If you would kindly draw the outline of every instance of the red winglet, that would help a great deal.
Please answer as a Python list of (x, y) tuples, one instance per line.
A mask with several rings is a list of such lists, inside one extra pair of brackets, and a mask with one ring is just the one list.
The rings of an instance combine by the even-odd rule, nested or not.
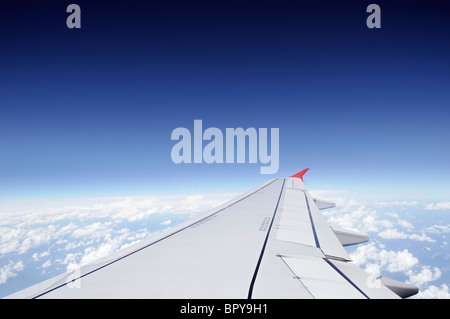
[(289, 177), (294, 178), (300, 178), (303, 182), (303, 177), (305, 173), (310, 169), (308, 168), (306, 168), (301, 171)]

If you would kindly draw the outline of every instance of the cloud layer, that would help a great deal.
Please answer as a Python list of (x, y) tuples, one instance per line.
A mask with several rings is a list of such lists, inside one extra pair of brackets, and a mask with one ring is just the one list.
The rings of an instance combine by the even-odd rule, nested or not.
[[(7, 291), (6, 286), (11, 279), (20, 277), (20, 273), (27, 271), (39, 273), (39, 281), (66, 271), (70, 271), (120, 250), (178, 223), (182, 222), (194, 216), (205, 212), (231, 198), (235, 194), (209, 194), (201, 195), (112, 198), (86, 201), (82, 199), (75, 201), (76, 205), (63, 206), (59, 207), (50, 207), (43, 209), (29, 209), (0, 212), (0, 289)], [(19, 288), (25, 288), (31, 284), (24, 284)]]
[[(356, 200), (340, 196), (344, 193), (320, 191), (317, 196), (337, 203), (336, 208), (323, 211), (324, 216), (330, 224), (368, 234), (371, 239), (369, 243), (356, 246), (351, 253), (351, 259), (373, 276), (386, 275), (398, 280), (407, 282), (419, 287), (419, 293), (413, 298), (450, 298), (448, 284), (450, 280), (447, 268), (448, 260), (450, 256), (446, 237), (450, 230), (450, 224), (446, 223), (447, 219), (443, 218), (441, 211), (450, 208), (450, 202), (445, 201), (423, 205), (416, 201), (403, 201), (377, 202), (372, 205), (362, 205)], [(425, 259), (433, 263), (427, 264), (420, 260)], [(436, 211), (437, 215), (429, 215), (431, 211)], [(387, 249), (385, 245), (390, 245), (391, 249)], [(428, 225), (433, 222), (437, 224)], [(409, 247), (407, 249), (398, 247)], [(436, 285), (436, 281), (441, 283)]]
[[(0, 212), (0, 286), (3, 296), (30, 285), (29, 281), (18, 284), (21, 274), (27, 273), (28, 277), (38, 274), (36, 282), (66, 271), (70, 271), (129, 246), (212, 208), (231, 198), (237, 194), (204, 194), (200, 195), (145, 197), (123, 197), (94, 200), (73, 200), (70, 204), (42, 209), (18, 209)], [(445, 224), (445, 220), (438, 223), (430, 224), (419, 223), (427, 212), (439, 212), (446, 206), (445, 201), (424, 206), (415, 201), (393, 202), (378, 202), (372, 205), (362, 205), (356, 200), (344, 196), (340, 193), (321, 191), (320, 197), (338, 202), (336, 208), (323, 211), (325, 217), (331, 225), (367, 233), (372, 238), (369, 243), (359, 245), (349, 250), (352, 259), (370, 274), (377, 275), (385, 275), (417, 285), (420, 289), (419, 298), (450, 298), (448, 284), (445, 280), (447, 273), (445, 266), (449, 257), (446, 237), (450, 230), (450, 224)], [(422, 212), (413, 215), (413, 211)]]

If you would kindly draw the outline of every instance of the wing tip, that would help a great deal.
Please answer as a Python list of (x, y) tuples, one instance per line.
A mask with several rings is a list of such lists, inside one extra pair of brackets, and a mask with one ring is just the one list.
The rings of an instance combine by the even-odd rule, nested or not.
[(295, 174), (290, 176), (290, 178), (300, 178), (303, 182), (303, 177), (305, 174), (309, 169), (310, 168), (306, 168), (304, 169), (299, 172)]

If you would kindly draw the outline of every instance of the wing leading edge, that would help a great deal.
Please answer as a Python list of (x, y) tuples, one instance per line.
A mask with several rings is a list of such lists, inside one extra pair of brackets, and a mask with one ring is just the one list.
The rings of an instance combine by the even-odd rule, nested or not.
[(250, 298), (400, 298), (394, 291), (401, 291), (401, 296), (405, 297), (417, 291), (415, 287), (399, 283), (392, 289), (394, 284), (385, 278), (372, 278), (355, 264), (351, 260), (339, 238), (343, 232), (339, 236), (324, 220), (316, 203), (304, 186), (303, 179), (306, 169), (288, 178), (272, 179), (250, 191), (212, 210), (200, 218), (183, 224), (171, 230), (120, 251), (110, 257), (85, 266), (73, 273), (58, 276), (9, 296), (11, 298), (227, 298), (239, 299)]

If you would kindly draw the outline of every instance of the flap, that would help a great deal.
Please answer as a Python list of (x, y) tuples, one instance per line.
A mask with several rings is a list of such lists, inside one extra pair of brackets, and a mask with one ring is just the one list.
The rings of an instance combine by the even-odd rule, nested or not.
[(418, 288), (415, 286), (408, 284), (395, 280), (385, 277), (379, 277), (381, 281), (381, 283), (395, 293), (402, 298), (406, 298), (416, 294), (418, 293)]
[(315, 198), (313, 198), (314, 201), (319, 209), (320, 210), (322, 210), (330, 208), (336, 207), (336, 204), (333, 202), (323, 200)]
[(366, 242), (369, 240), (369, 236), (365, 234), (354, 231), (344, 229), (333, 226), (332, 227), (333, 231), (343, 246), (347, 246), (361, 243)]

